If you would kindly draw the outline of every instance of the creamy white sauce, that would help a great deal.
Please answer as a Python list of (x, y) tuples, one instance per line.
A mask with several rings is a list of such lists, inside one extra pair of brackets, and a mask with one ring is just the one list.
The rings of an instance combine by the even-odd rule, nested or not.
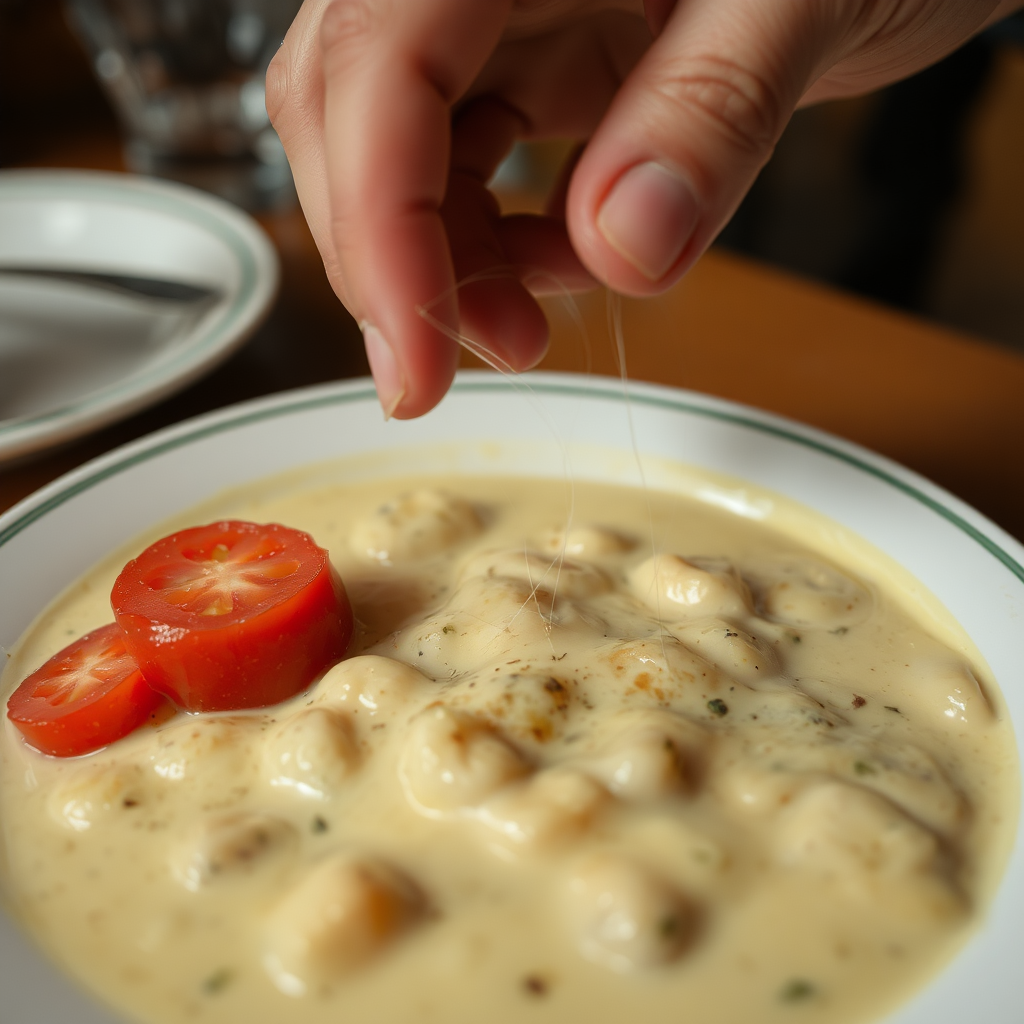
[[(907, 997), (944, 963), (979, 920), (1007, 855), (1018, 776), (1013, 739), (998, 711), (998, 693), (955, 626), (933, 611), (915, 621), (886, 562), (811, 550), (763, 525), (678, 496), (578, 483), (568, 529), (566, 488), (552, 481), (457, 478), (303, 490), (295, 485), (208, 505), (191, 522), (227, 516), (282, 522), (312, 532), (344, 577), (359, 623), (350, 656), (296, 700), (259, 712), (175, 718), (86, 757), (64, 761), (35, 754), (6, 721), (0, 752), (0, 811), (6, 846), (5, 888), (25, 925), (71, 973), (129, 1015), (155, 1022), (501, 1022), (693, 1019), (706, 1024), (867, 1021)], [(101, 566), (53, 606), (21, 641), (3, 677), (3, 695), (70, 639), (112, 618), (106, 598), (122, 558)]]

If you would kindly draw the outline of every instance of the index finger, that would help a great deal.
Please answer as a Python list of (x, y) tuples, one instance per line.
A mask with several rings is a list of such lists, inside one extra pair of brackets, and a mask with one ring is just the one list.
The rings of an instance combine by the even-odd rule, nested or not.
[(454, 271), (440, 210), (447, 186), (451, 106), (466, 90), (500, 39), (510, 1), (481, 3), (475, 0), (336, 0), (324, 13), (321, 36), (324, 82), (324, 134), (332, 237), (351, 310), (364, 326), (368, 354), (385, 412), (405, 419), (433, 408), (450, 385), (457, 364), (458, 346), (416, 312), (429, 304), (432, 316), (457, 331), (459, 323)]

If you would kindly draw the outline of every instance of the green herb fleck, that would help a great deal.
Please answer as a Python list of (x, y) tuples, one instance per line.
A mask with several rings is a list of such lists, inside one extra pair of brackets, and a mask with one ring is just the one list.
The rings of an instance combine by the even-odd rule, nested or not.
[(223, 991), (232, 980), (234, 976), (232, 971), (227, 968), (221, 968), (202, 981), (202, 991), (208, 995), (214, 995)]
[(450, 632), (454, 632), (455, 627), (450, 625), (446, 625), (442, 627), (442, 633), (446, 635)]
[(867, 775), (872, 775), (877, 774), (877, 770), (869, 763), (865, 761), (859, 760), (854, 762), (853, 768), (855, 773), (862, 776)]
[(321, 816), (318, 815), (314, 817), (312, 824), (312, 831), (318, 834), (326, 832), (329, 827), (328, 822)]
[(811, 983), (803, 979), (793, 979), (786, 983), (781, 990), (779, 998), (785, 1002), (800, 1002), (808, 999), (816, 995), (816, 987)]
[(842, 636), (847, 634), (850, 628), (846, 626), (840, 626), (830, 631), (832, 635)]
[(718, 698), (707, 701), (707, 708), (717, 716), (725, 716), (728, 712), (728, 707), (724, 701)]
[(802, 635), (795, 633), (790, 634), (790, 638), (792, 642), (798, 644), (802, 642)]

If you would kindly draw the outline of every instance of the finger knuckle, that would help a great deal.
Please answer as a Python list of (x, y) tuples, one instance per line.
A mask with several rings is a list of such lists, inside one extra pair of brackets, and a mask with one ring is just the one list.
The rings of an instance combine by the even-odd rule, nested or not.
[(774, 91), (762, 77), (734, 62), (717, 58), (706, 58), (702, 60), (688, 60), (684, 67), (678, 67), (655, 84), (656, 91), (674, 107), (688, 113), (695, 111), (714, 126), (735, 148), (753, 155), (760, 154), (774, 146), (784, 124), (779, 102)]
[(288, 100), (290, 69), (287, 51), (282, 47), (275, 55), (268, 66), (265, 79), (265, 101), (267, 113), (272, 124), (280, 130), (280, 123), (286, 109)]

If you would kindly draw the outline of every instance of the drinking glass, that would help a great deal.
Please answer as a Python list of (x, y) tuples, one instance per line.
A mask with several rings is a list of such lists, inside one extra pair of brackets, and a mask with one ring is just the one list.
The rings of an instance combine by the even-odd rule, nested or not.
[(294, 202), (294, 188), (285, 154), (266, 112), (264, 82), (266, 70), (302, 0), (65, 0), (70, 22), (89, 52), (96, 75), (114, 105), (124, 130), (126, 162), (132, 171), (176, 179), (212, 191), (248, 209), (275, 208)]

